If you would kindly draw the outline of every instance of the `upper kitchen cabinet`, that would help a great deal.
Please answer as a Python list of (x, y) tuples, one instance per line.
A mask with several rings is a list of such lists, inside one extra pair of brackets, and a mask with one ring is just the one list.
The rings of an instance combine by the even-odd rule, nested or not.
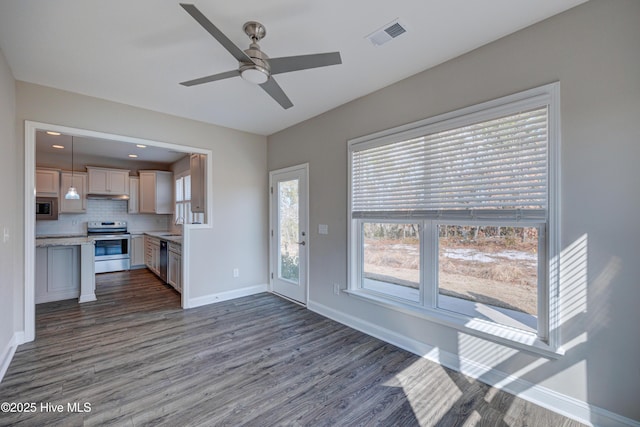
[(129, 190), (128, 213), (131, 214), (139, 214), (139, 183), (140, 181), (138, 177), (129, 177)]
[(36, 171), (36, 196), (59, 197), (60, 179), (60, 170), (38, 168)]
[(88, 172), (88, 194), (119, 195), (129, 195), (129, 170), (111, 169), (87, 166), (86, 168)]
[[(86, 213), (87, 198), (86, 200), (87, 178), (87, 174), (78, 172), (70, 173), (72, 172), (61, 172), (61, 186), (63, 191), (60, 195), (60, 213)], [(80, 197), (79, 199), (73, 199), (69, 200), (65, 198), (65, 191), (71, 186), (75, 187)]]
[(165, 171), (139, 171), (140, 186), (139, 189), (139, 213), (173, 214), (173, 173)]
[(190, 159), (191, 191), (191, 213), (204, 213), (206, 200), (205, 199), (206, 156), (207, 155), (202, 154), (191, 154)]

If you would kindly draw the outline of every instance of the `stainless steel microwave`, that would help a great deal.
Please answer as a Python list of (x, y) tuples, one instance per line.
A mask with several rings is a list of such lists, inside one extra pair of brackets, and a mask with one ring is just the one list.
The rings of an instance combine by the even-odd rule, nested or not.
[(36, 220), (58, 220), (58, 199), (54, 197), (36, 197)]

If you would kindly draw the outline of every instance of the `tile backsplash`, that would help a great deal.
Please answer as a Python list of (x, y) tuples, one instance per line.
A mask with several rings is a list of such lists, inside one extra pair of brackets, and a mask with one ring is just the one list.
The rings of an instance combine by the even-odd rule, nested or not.
[(87, 230), (87, 221), (99, 221), (122, 220), (127, 221), (129, 232), (146, 231), (156, 231), (169, 230), (172, 224), (172, 215), (140, 214), (128, 214), (128, 202), (119, 200), (97, 200), (91, 199), (87, 201), (87, 212), (80, 214), (59, 214), (59, 219), (56, 221), (36, 221), (35, 235), (52, 235), (85, 234)]

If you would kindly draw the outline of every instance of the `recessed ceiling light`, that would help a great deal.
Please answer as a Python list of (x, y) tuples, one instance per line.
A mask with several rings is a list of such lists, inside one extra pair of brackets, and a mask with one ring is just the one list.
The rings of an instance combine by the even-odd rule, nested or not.
[(64, 149), (65, 147), (61, 145), (53, 144), (55, 145), (52, 145), (53, 148), (60, 149)]
[(137, 144), (136, 147), (141, 148), (145, 148), (148, 146), (141, 144)]
[(49, 135), (56, 136), (62, 135), (59, 132), (49, 131), (45, 132)]
[(129, 154), (128, 157), (132, 158), (136, 158), (139, 156), (135, 154)]

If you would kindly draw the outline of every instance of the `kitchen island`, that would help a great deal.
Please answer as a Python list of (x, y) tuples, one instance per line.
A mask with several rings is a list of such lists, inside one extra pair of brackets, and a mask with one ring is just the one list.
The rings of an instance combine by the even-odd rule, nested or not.
[(56, 236), (37, 236), (35, 244), (36, 248), (35, 303), (41, 303), (76, 298), (82, 303), (96, 300), (95, 290), (94, 239), (85, 235)]

